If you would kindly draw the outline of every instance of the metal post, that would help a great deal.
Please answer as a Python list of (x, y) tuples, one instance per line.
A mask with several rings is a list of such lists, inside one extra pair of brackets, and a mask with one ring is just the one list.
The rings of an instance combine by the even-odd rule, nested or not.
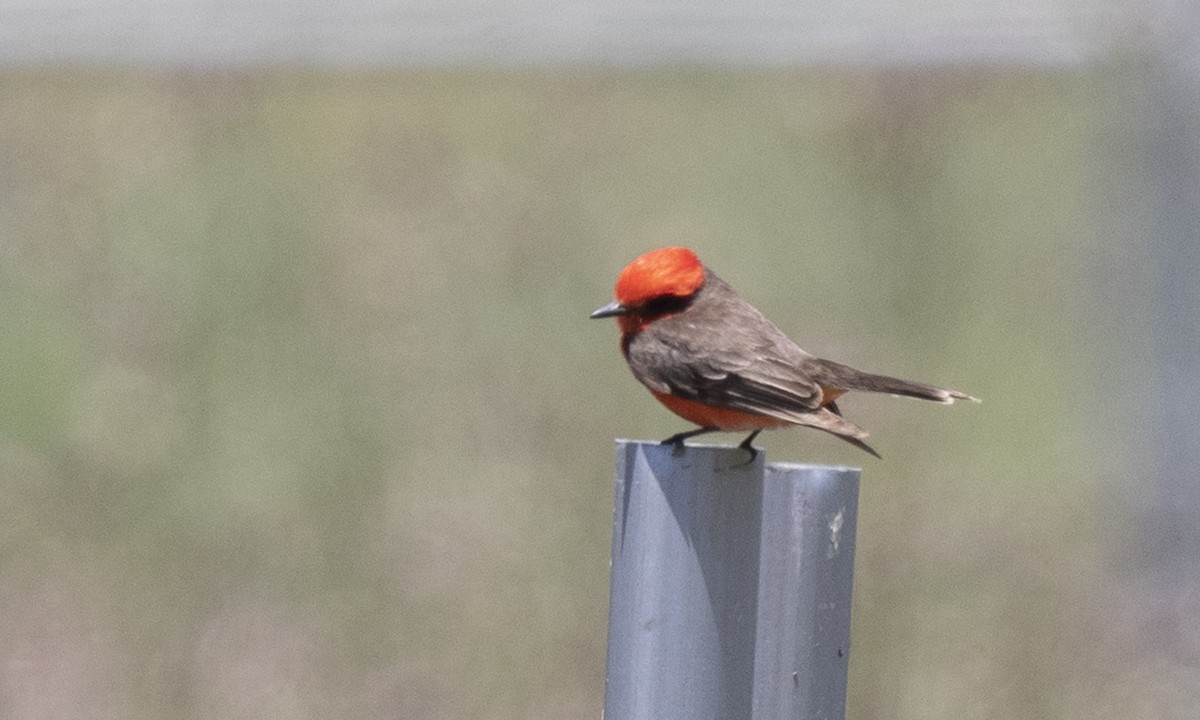
[(744, 450), (691, 445), (682, 452), (653, 443), (618, 440), (605, 713), (606, 720), (769, 720), (843, 717), (848, 663), (851, 585), (859, 470), (849, 468), (774, 464), (764, 468), (762, 453), (749, 465)]

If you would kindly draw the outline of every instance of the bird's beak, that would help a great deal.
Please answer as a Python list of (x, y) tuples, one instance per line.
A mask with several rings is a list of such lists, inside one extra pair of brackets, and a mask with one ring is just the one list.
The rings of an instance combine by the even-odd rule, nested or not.
[(599, 308), (588, 316), (592, 319), (596, 319), (623, 315), (629, 312), (627, 308), (615, 300)]

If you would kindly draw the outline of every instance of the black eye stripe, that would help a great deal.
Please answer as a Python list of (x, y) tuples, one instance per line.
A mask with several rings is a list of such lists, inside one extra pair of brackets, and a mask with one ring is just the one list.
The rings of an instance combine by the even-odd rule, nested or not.
[(651, 316), (677, 313), (685, 309), (691, 304), (693, 296), (683, 296), (665, 295), (651, 299), (638, 308), (638, 314)]

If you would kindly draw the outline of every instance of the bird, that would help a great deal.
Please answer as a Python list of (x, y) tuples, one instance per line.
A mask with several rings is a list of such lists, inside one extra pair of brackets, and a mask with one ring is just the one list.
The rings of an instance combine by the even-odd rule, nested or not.
[(762, 430), (794, 426), (811, 427), (833, 435), (880, 459), (881, 455), (865, 442), (868, 432), (844, 418), (836, 400), (849, 391), (862, 391), (911, 397), (946, 404), (959, 400), (981, 402), (976, 398), (956, 390), (865, 372), (806, 352), (727, 283), (702, 264), (696, 253), (687, 247), (673, 246), (648, 251), (622, 269), (615, 284), (613, 301), (591, 312), (590, 319), (615, 317), (620, 330), (620, 348), (634, 376), (662, 405), (699, 428), (672, 435), (661, 442), (681, 450), (686, 439), (718, 431), (751, 433), (737, 446), (750, 452), (750, 463), (758, 454), (752, 442)]

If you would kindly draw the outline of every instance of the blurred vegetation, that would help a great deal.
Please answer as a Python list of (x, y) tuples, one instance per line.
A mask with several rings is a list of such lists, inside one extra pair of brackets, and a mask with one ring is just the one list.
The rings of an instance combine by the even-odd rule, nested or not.
[[(587, 321), (625, 262), (652, 246), (686, 243), (811, 351), (867, 368), (953, 386), (985, 398), (982, 407), (941, 407), (883, 398), (846, 398), (843, 411), (873, 432), (882, 463), (815, 432), (776, 433), (762, 438), (772, 459), (864, 465), (849, 707), (850, 718), (1163, 717), (1138, 688), (1163, 676), (1119, 628), (1124, 574), (1117, 548), (1135, 532), (1120, 506), (1141, 443), (1108, 403), (1136, 400), (1135, 387), (1094, 390), (1140, 361), (1137, 253), (1103, 218), (1112, 200), (1109, 173), (1122, 154), (1121, 82), (1104, 68), (1080, 73), (784, 70), (287, 72), (10, 71), (0, 75), (0, 704), (3, 717), (144, 718), (332, 717), (429, 719), (598, 717), (602, 709), (613, 435), (657, 438), (685, 429), (627, 375), (611, 324)], [(1129, 303), (1112, 312), (1096, 279), (1118, 271)]]

